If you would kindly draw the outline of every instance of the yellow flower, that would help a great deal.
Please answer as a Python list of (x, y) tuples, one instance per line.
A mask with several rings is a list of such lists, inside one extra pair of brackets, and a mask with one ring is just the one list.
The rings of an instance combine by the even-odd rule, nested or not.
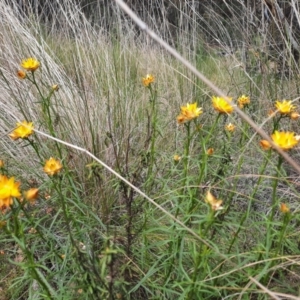
[(19, 182), (15, 182), (14, 177), (8, 178), (8, 177), (4, 175), (0, 175), (0, 210), (4, 210), (13, 204), (13, 197), (18, 198), (21, 196), (20, 190), (19, 188), (20, 184)]
[(250, 97), (249, 97), (245, 95), (241, 95), (243, 96), (239, 97), (237, 101), (238, 103), (239, 108), (241, 108), (241, 109), (245, 106), (249, 104), (250, 104)]
[(261, 140), (260, 142), (260, 146), (264, 149), (262, 150), (269, 150), (271, 148), (271, 144), (266, 140)]
[(290, 212), (290, 208), (284, 203), (281, 203), (280, 206), (280, 211), (285, 214)]
[(34, 72), (35, 70), (39, 68), (40, 64), (36, 59), (32, 58), (29, 58), (22, 60), (21, 65), (25, 70)]
[(178, 155), (176, 153), (173, 157), (173, 159), (175, 162), (179, 162), (181, 159), (182, 158)]
[(190, 104), (188, 102), (186, 106), (181, 106), (181, 114), (186, 117), (187, 120), (191, 120), (197, 117), (201, 114), (202, 114), (202, 108), (197, 108), (197, 102)]
[(32, 203), (36, 202), (35, 201), (38, 197), (38, 192), (39, 192), (38, 188), (32, 188), (24, 192), (24, 196), (26, 200)]
[(4, 199), (8, 198), (13, 197), (19, 198), (21, 196), (19, 188), (20, 184), (19, 182), (15, 182), (15, 181), (14, 177), (8, 178), (8, 177), (4, 175), (0, 175), (0, 199)]
[(225, 126), (225, 130), (229, 131), (230, 132), (236, 131), (235, 130), (236, 126), (234, 124), (230, 123)]
[(296, 137), (294, 132), (283, 132), (275, 131), (272, 135), (271, 137), (274, 143), (283, 150), (289, 150), (293, 148), (299, 143), (299, 139)]
[(61, 168), (62, 170), (62, 165), (60, 161), (55, 159), (51, 157), (49, 160), (47, 160), (43, 169), (45, 173), (51, 176), (55, 175), (60, 172)]
[(143, 84), (145, 87), (149, 87), (151, 83), (153, 83), (155, 81), (155, 77), (151, 74), (147, 74), (145, 78), (144, 76), (142, 79)]
[(177, 118), (177, 122), (180, 124), (198, 117), (199, 115), (203, 113), (202, 108), (198, 108), (197, 105), (196, 101), (195, 103), (189, 104), (188, 102), (186, 106), (181, 106), (181, 113)]
[(300, 116), (300, 114), (296, 112), (293, 112), (290, 114), (290, 118), (293, 120), (297, 120)]
[(212, 156), (214, 152), (214, 148), (209, 148), (206, 152), (206, 154), (210, 156), (211, 154)]
[(223, 202), (222, 200), (218, 200), (214, 197), (210, 191), (208, 191), (205, 197), (205, 202), (210, 205), (211, 209), (215, 211), (223, 209), (223, 207), (221, 206)]
[(21, 123), (17, 123), (16, 126), (17, 126), (15, 130), (11, 133), (8, 135), (14, 140), (15, 140), (19, 138), (26, 138), (32, 134), (34, 126), (33, 127), (33, 122), (30, 122), (24, 121)]
[(234, 108), (232, 104), (230, 104), (232, 100), (232, 98), (227, 98), (226, 97), (227, 101), (222, 97), (217, 97), (213, 96), (212, 98), (212, 102), (214, 109), (220, 113), (225, 113), (229, 114), (233, 112)]
[(284, 115), (289, 114), (296, 108), (296, 106), (292, 104), (292, 101), (282, 100), (284, 101), (279, 101), (277, 100), (275, 104), (275, 106), (279, 112), (280, 113)]
[(23, 70), (18, 70), (17, 75), (19, 79), (23, 79), (26, 78), (26, 72), (22, 71)]

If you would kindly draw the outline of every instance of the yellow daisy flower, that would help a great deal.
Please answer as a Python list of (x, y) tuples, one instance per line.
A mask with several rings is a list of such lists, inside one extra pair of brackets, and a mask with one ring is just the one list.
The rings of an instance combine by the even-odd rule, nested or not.
[(8, 178), (8, 177), (4, 175), (0, 175), (0, 199), (5, 199), (10, 197), (14, 197), (18, 198), (21, 196), (19, 188), (20, 184), (19, 182), (15, 182), (15, 181), (14, 177)]
[(229, 103), (232, 101), (232, 98), (227, 98), (226, 97), (227, 101), (222, 97), (217, 97), (213, 96), (212, 98), (212, 102), (214, 109), (220, 113), (225, 113), (229, 114), (233, 112), (234, 108), (232, 104)]
[(205, 197), (205, 202), (210, 205), (211, 209), (215, 211), (223, 209), (223, 207), (221, 206), (223, 202), (222, 200), (218, 200), (214, 197), (210, 191), (208, 191)]
[(21, 65), (25, 70), (34, 72), (36, 70), (40, 67), (40, 62), (35, 59), (31, 57), (23, 60), (22, 59)]
[(55, 175), (61, 171), (62, 167), (62, 165), (60, 161), (55, 159), (51, 157), (50, 159), (46, 161), (44, 168), (43, 167), (44, 172), (50, 176), (51, 176)]
[(225, 130), (230, 131), (228, 132), (232, 132), (235, 131), (236, 127), (234, 124), (230, 123), (225, 126)]
[(283, 132), (275, 131), (272, 135), (271, 137), (274, 143), (283, 150), (289, 150), (293, 148), (299, 143), (299, 139), (296, 137), (294, 132)]
[(143, 84), (145, 87), (149, 87), (151, 83), (153, 83), (155, 81), (155, 77), (151, 74), (147, 74), (145, 78), (144, 76), (142, 79)]
[(279, 101), (277, 100), (275, 104), (276, 109), (283, 115), (285, 115), (289, 114), (295, 110), (296, 106), (292, 104), (292, 101), (282, 100), (284, 101)]
[(21, 195), (20, 190), (20, 183), (15, 181), (14, 177), (8, 178), (8, 177), (4, 175), (0, 175), (0, 210), (4, 210), (13, 204), (13, 198), (20, 198)]
[(186, 106), (181, 106), (181, 112), (179, 116), (177, 117), (177, 121), (180, 125), (181, 124), (187, 121), (191, 121), (191, 120), (196, 118), (201, 114), (203, 113), (202, 108), (199, 107), (198, 109), (197, 104), (196, 102), (191, 104), (189, 104), (188, 102)]
[(243, 96), (239, 97), (237, 101), (238, 103), (239, 108), (241, 108), (241, 109), (245, 106), (249, 104), (250, 104), (250, 97), (249, 97), (245, 95), (241, 95)]
[(28, 137), (29, 136), (33, 133), (34, 125), (33, 127), (33, 122), (31, 122), (23, 121), (22, 123), (18, 123), (16, 124), (16, 128), (13, 132), (8, 135), (14, 140), (21, 138), (23, 139)]

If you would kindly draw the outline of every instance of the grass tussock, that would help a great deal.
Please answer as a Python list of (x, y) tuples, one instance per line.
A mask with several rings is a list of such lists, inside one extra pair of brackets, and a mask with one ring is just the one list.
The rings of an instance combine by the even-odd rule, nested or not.
[[(297, 172), (278, 154), (270, 141), (289, 154), (297, 162), (299, 158), (299, 121), (298, 64), (282, 25), (274, 18), (264, 23), (263, 15), (257, 12), (255, 21), (262, 31), (245, 26), (243, 16), (252, 10), (241, 1), (235, 1), (236, 5), (207, 5), (205, 14), (199, 15), (198, 7), (175, 0), (171, 6), (162, 6), (160, 13), (148, 6), (138, 11), (156, 32), (171, 44), (213, 83), (226, 92), (227, 98), (216, 95), (189, 70), (137, 28), (114, 3), (91, 11), (67, 0), (57, 3), (47, 2), (42, 10), (30, 6), (20, 9), (16, 0), (9, 4), (0, 0), (0, 129), (0, 241), (0, 299), (295, 299), (299, 297), (300, 258), (299, 243), (299, 181)], [(255, 130), (236, 113), (237, 106), (270, 135), (270, 140), (260, 138)], [(286, 47), (271, 47), (270, 25), (275, 25)], [(171, 22), (170, 11), (174, 14), (176, 22)], [(243, 43), (234, 40), (238, 35)]]

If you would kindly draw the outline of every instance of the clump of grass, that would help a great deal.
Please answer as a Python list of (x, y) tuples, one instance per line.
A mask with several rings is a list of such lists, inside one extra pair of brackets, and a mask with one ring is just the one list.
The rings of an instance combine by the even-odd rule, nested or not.
[[(223, 60), (198, 48), (178, 47), (213, 81), (226, 91), (227, 97), (214, 94), (188, 70), (162, 50), (142, 37), (133, 38), (130, 21), (115, 29), (115, 36), (110, 38), (95, 29), (80, 11), (73, 10), (72, 6), (62, 6), (60, 18), (62, 29), (50, 31), (36, 23), (34, 14), (19, 20), (14, 12), (6, 6), (2, 49), (6, 55), (1, 66), (1, 123), (0, 230), (6, 270), (17, 266), (15, 275), (6, 277), (0, 272), (7, 297), (34, 299), (186, 299), (229, 298), (261, 299), (299, 296), (297, 287), (299, 255), (297, 233), (299, 229), (298, 184), (290, 177), (291, 169), (275, 151), (275, 145), (297, 157), (298, 129), (295, 121), (299, 118), (297, 103), (293, 98), (295, 82), (286, 82), (290, 89), (284, 88), (284, 78), (279, 80), (269, 74), (253, 74), (237, 66), (238, 53)], [(251, 127), (236, 114), (237, 106), (270, 134), (270, 140), (260, 140)], [(203, 43), (200, 36), (193, 31), (193, 45)], [(64, 18), (73, 14), (74, 18)]]

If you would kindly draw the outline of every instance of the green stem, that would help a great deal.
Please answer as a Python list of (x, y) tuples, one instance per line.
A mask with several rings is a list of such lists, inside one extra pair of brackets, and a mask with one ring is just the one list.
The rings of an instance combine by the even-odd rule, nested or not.
[(208, 141), (211, 137), (212, 135), (215, 131), (215, 129), (219, 121), (221, 114), (218, 114), (217, 118), (216, 118), (214, 123), (210, 129), (210, 130), (206, 137), (204, 138), (202, 134), (201, 137), (201, 141), (202, 153), (200, 159), (199, 158), (200, 164), (200, 170), (199, 174), (198, 181), (197, 185), (201, 185), (201, 183), (206, 176), (207, 174), (207, 161), (206, 146)]
[(28, 78), (36, 87), (41, 98), (45, 98), (44, 97), (39, 87), (39, 86), (36, 81), (35, 76), (33, 71), (32, 73), (32, 80)]
[(282, 115), (281, 115), (277, 118), (278, 119), (274, 118), (273, 125), (273, 132), (277, 130), (278, 130), (279, 126), (279, 123), (282, 117)]
[(150, 158), (149, 163), (148, 174), (147, 179), (149, 180), (150, 178), (150, 183), (152, 182), (153, 178), (153, 170), (155, 162), (155, 148), (157, 133), (157, 111), (156, 102), (157, 95), (156, 90), (155, 92), (150, 84), (149, 88), (150, 92), (151, 113), (151, 135), (150, 154)]
[[(250, 213), (251, 208), (254, 200), (254, 198), (263, 179), (263, 176), (259, 176), (259, 178), (255, 188), (250, 196), (250, 200), (248, 206), (247, 212), (241, 217), (241, 220), (237, 230), (231, 242), (227, 251), (228, 255), (230, 253), (233, 246), (238, 237), (239, 234), (243, 227), (243, 225), (245, 221), (248, 217)], [(270, 149), (266, 158), (260, 170), (259, 174), (262, 175), (263, 175), (265, 171), (267, 166), (272, 152), (271, 151), (273, 150)]]
[[(271, 213), (268, 219), (267, 224), (267, 228), (265, 244), (265, 252), (266, 258), (269, 258), (269, 253), (273, 245), (273, 241), (274, 239), (272, 235), (273, 223), (273, 221), (275, 213), (277, 206), (277, 199), (276, 195), (278, 184), (278, 180), (280, 173), (281, 166), (283, 162), (283, 159), (279, 154), (275, 177), (273, 182), (272, 197), (272, 206)], [(265, 269), (268, 270), (277, 262), (275, 261), (270, 261), (267, 265), (266, 263)], [(265, 283), (268, 281), (268, 273), (266, 273), (263, 278), (261, 282)], [(260, 253), (258, 257), (258, 261), (262, 259), (262, 253)], [(278, 248), (278, 246), (276, 250), (277, 252)]]
[(34, 258), (33, 251), (29, 249), (27, 245), (26, 236), (24, 233), (22, 224), (20, 222), (19, 213), (22, 207), (19, 203), (18, 207), (12, 207), (14, 225), (13, 232), (8, 228), (7, 229), (8, 233), (11, 235), (22, 251), (26, 258), (26, 265), (24, 262), (24, 268), (28, 269), (30, 275), (34, 279), (39, 283), (46, 293), (49, 299), (54, 299), (53, 296), (55, 293), (53, 289), (47, 281), (42, 273), (38, 269), (39, 267), (35, 264)]
[(50, 100), (54, 92), (54, 90), (52, 89), (47, 97), (44, 96), (37, 82), (36, 81), (34, 72), (32, 72), (32, 78), (31, 80), (28, 76), (28, 80), (32, 82), (35, 87), (36, 87), (40, 97), (41, 97), (41, 101), (42, 111), (44, 115), (44, 117), (47, 123), (48, 128), (52, 136), (56, 136), (55, 133), (51, 115), (50, 106)]
[[(203, 260), (203, 255), (208, 249), (207, 250), (207, 245), (201, 243), (196, 260), (192, 277), (192, 280), (191, 289), (188, 294), (187, 299), (194, 299), (193, 294), (194, 296), (194, 291), (195, 285), (198, 281), (199, 273), (201, 276), (201, 265), (206, 262), (204, 261)], [(208, 223), (203, 234), (200, 233), (201, 238), (204, 239), (207, 235), (210, 229), (214, 223), (215, 218), (215, 214), (214, 210), (210, 207), (210, 210), (208, 216)], [(202, 226), (201, 225), (200, 231), (203, 231), (201, 230)]]
[(189, 167), (189, 163), (190, 145), (191, 140), (190, 131), (190, 122), (189, 122), (185, 124), (185, 126), (187, 133), (187, 137), (185, 145), (184, 154), (183, 162), (184, 168), (184, 178), (183, 185), (185, 188), (187, 181), (188, 171)]
[(272, 246), (273, 243), (271, 242), (273, 241), (272, 234), (273, 221), (277, 206), (277, 198), (276, 196), (278, 184), (278, 179), (280, 175), (280, 171), (283, 160), (282, 156), (279, 155), (278, 160), (275, 177), (273, 182), (272, 193), (272, 204), (271, 213), (268, 219), (267, 226), (266, 243), (265, 241), (266, 247), (266, 251), (267, 257), (269, 251)]
[[(184, 167), (183, 182), (183, 188), (182, 188), (180, 193), (180, 197), (178, 200), (176, 211), (174, 216), (177, 218), (180, 208), (181, 200), (186, 188), (188, 172), (189, 159), (190, 145), (191, 140), (190, 129), (190, 122), (184, 124), (187, 132), (187, 137), (185, 145), (183, 163)], [(169, 255), (173, 254), (172, 261), (171, 261), (169, 269), (168, 268), (166, 279), (167, 277), (167, 281), (172, 272), (174, 263), (177, 256), (178, 250), (182, 242), (182, 235), (179, 233), (176, 241), (172, 241), (169, 246)], [(174, 223), (172, 227), (172, 231), (175, 232), (176, 228), (176, 224)]]
[(282, 247), (282, 243), (286, 230), (287, 226), (289, 223), (291, 219), (291, 217), (290, 212), (286, 212), (288, 213), (284, 213), (283, 225), (281, 230), (280, 232), (279, 241), (278, 239), (277, 249), (275, 251), (275, 257), (277, 256), (280, 251), (281, 247)]
[(277, 200), (276, 194), (277, 190), (278, 183), (278, 179), (280, 175), (280, 171), (282, 163), (283, 163), (283, 159), (281, 155), (279, 155), (278, 159), (278, 163), (277, 165), (275, 177), (273, 184), (272, 195), (272, 209), (271, 214), (269, 219), (270, 223), (272, 222), (274, 217), (277, 206), (276, 204)]

